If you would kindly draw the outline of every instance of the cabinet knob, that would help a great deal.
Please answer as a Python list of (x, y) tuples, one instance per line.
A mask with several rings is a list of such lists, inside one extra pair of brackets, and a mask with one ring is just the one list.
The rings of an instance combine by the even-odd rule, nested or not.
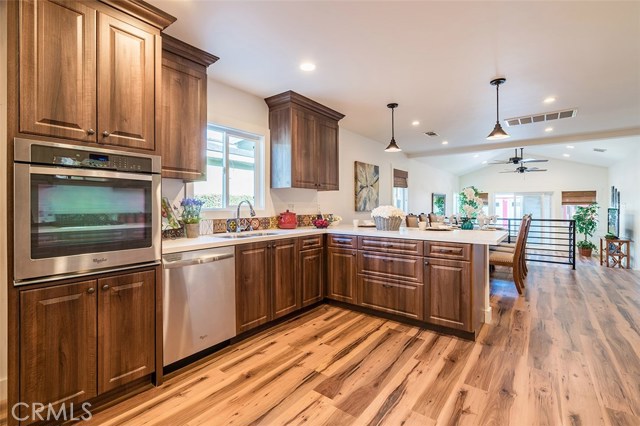
[(352, 256), (356, 256), (356, 253), (354, 252), (353, 251)]
[(429, 265), (429, 263), (430, 262), (426, 261), (425, 260), (424, 265)]
[(87, 293), (89, 294), (93, 294), (95, 291), (96, 290), (92, 287), (91, 287), (87, 289)]
[(95, 134), (95, 130), (93, 129), (88, 129), (87, 132), (88, 135), (93, 135)]
[(109, 132), (105, 130), (106, 131), (103, 131), (102, 135), (103, 137), (107, 137), (111, 134)]
[(103, 284), (102, 290), (105, 291), (109, 289), (111, 287), (107, 284), (105, 284), (104, 286)]

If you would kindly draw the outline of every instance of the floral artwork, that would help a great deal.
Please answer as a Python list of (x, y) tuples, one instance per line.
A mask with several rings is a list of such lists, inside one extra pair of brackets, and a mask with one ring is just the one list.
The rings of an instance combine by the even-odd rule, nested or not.
[(167, 197), (162, 197), (162, 207), (161, 211), (162, 217), (162, 230), (165, 231), (165, 230), (180, 229), (181, 227), (174, 213), (169, 201)]
[(483, 201), (479, 196), (480, 192), (474, 186), (470, 186), (463, 189), (460, 194), (460, 209), (466, 218), (475, 218), (482, 210)]
[(379, 166), (355, 161), (355, 211), (360, 212), (364, 212), (371, 211), (379, 205)]

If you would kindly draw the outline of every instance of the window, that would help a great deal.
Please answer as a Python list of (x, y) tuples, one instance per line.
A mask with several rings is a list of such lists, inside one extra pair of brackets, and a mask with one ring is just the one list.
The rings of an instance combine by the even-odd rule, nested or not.
[(408, 210), (408, 172), (396, 169), (393, 169), (393, 203), (395, 207), (400, 209), (407, 213)]
[(597, 201), (596, 191), (562, 191), (562, 201), (563, 219), (572, 219), (576, 212), (576, 208), (580, 206), (585, 207)]
[(519, 218), (528, 213), (532, 214), (534, 219), (546, 219), (551, 217), (551, 207), (552, 193), (497, 193), (495, 196), (495, 213), (498, 217), (505, 218)]
[(207, 180), (202, 182), (195, 182), (193, 186), (194, 196), (205, 200), (204, 209), (223, 209), (237, 206), (240, 201), (247, 200), (251, 202), (255, 208), (263, 208), (263, 185), (262, 164), (263, 140), (261, 136), (209, 124), (207, 131)]

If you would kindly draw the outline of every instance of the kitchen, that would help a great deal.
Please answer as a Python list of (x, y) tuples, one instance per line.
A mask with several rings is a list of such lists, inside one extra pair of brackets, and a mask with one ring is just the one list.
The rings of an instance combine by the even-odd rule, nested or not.
[[(339, 178), (338, 185), (339, 190), (319, 191), (311, 189), (289, 188), (272, 189), (273, 183), (272, 178), (275, 172), (272, 165), (270, 138), (273, 139), (273, 126), (270, 122), (269, 106), (264, 99), (290, 89), (296, 89), (296, 86), (287, 86), (275, 91), (259, 96), (237, 89), (214, 78), (206, 78), (206, 88), (207, 92), (206, 101), (202, 93), (199, 93), (200, 99), (198, 106), (199, 115), (195, 114), (189, 118), (198, 117), (201, 124), (211, 123), (227, 128), (240, 130), (255, 135), (261, 136), (263, 145), (262, 160), (263, 170), (255, 175), (262, 175), (262, 182), (257, 182), (256, 187), (259, 188), (261, 184), (263, 189), (262, 201), (259, 193), (256, 199), (256, 217), (263, 218), (272, 218), (287, 210), (295, 211), (300, 216), (312, 217), (319, 213), (339, 215), (343, 217), (343, 223), (337, 227), (330, 227), (328, 231), (316, 230), (309, 226), (301, 227), (294, 231), (285, 231), (272, 227), (259, 227), (258, 231), (252, 232), (261, 232), (268, 235), (236, 239), (230, 238), (226, 239), (217, 237), (214, 233), (219, 233), (218, 237), (226, 234), (221, 233), (219, 228), (214, 228), (221, 223), (236, 217), (236, 208), (229, 204), (226, 210), (210, 211), (205, 212), (205, 218), (204, 222), (207, 226), (203, 224), (200, 231), (203, 235), (195, 239), (166, 239), (162, 241), (163, 254), (169, 255), (179, 252), (188, 246), (189, 250), (220, 247), (239, 247), (246, 244), (253, 251), (259, 251), (261, 263), (255, 263), (252, 259), (246, 262), (246, 267), (239, 268), (238, 264), (243, 261), (238, 256), (238, 251), (235, 251), (236, 271), (246, 272), (246, 276), (263, 279), (261, 286), (271, 286), (276, 282), (284, 282), (288, 279), (293, 283), (294, 291), (298, 284), (296, 279), (298, 272), (287, 272), (287, 262), (292, 263), (290, 259), (298, 259), (298, 255), (304, 252), (302, 248), (307, 243), (306, 249), (310, 251), (315, 250), (320, 252), (321, 262), (329, 262), (327, 257), (331, 251), (336, 252), (357, 258), (359, 262), (364, 262), (368, 253), (394, 260), (389, 263), (398, 262), (400, 257), (405, 257), (413, 262), (419, 262), (421, 266), (430, 253), (434, 253), (429, 240), (442, 242), (442, 239), (453, 238), (444, 235), (449, 233), (438, 233), (444, 236), (427, 238), (417, 230), (405, 229), (399, 234), (389, 240), (379, 241), (381, 234), (377, 233), (366, 228), (354, 228), (351, 224), (352, 220), (356, 219), (362, 222), (371, 219), (370, 213), (358, 212), (352, 207), (354, 203), (353, 183), (354, 173), (354, 161), (362, 162), (379, 166), (379, 183), (380, 205), (391, 204), (391, 198), (393, 182), (393, 169), (408, 170), (410, 185), (409, 198), (408, 202), (413, 212), (431, 211), (431, 192), (438, 192), (449, 194), (457, 193), (460, 189), (458, 177), (452, 173), (433, 167), (427, 167), (415, 159), (397, 155), (384, 153), (384, 147), (388, 141), (392, 129), (385, 104), (389, 101), (394, 101), (399, 99), (385, 99), (380, 106), (384, 114), (381, 118), (384, 136), (372, 146), (372, 139), (355, 132), (346, 127), (340, 119), (339, 125), (339, 137), (338, 174)], [(388, 346), (389, 350), (394, 351), (398, 348), (397, 344), (404, 343), (417, 350), (415, 346), (424, 342), (431, 342), (439, 351), (443, 351), (455, 361), (457, 354), (462, 353), (462, 358), (467, 359), (471, 352), (465, 352), (469, 344), (467, 340), (458, 340), (450, 335), (455, 333), (451, 327), (441, 328), (433, 327), (434, 324), (425, 324), (425, 330), (436, 330), (444, 333), (425, 336), (412, 343), (410, 338), (405, 338), (404, 334), (411, 337), (411, 333), (416, 333), (422, 335), (426, 332), (418, 328), (405, 329), (403, 323), (402, 314), (388, 317), (372, 306), (379, 306), (381, 302), (377, 300), (369, 304), (371, 309), (367, 313), (374, 316), (366, 316), (359, 311), (354, 306), (352, 311), (348, 300), (343, 299), (342, 304), (316, 305), (329, 293), (321, 294), (319, 298), (309, 304), (311, 311), (298, 311), (298, 307), (287, 306), (287, 296), (291, 295), (287, 293), (282, 298), (282, 309), (274, 308), (263, 309), (256, 315), (250, 315), (243, 319), (252, 323), (244, 330), (240, 330), (240, 334), (246, 330), (251, 333), (250, 327), (254, 331), (258, 330), (259, 334), (252, 336), (245, 334), (246, 340), (241, 339), (232, 346), (225, 348), (221, 348), (220, 354), (226, 354), (238, 350), (237, 354), (242, 353), (247, 355), (255, 350), (259, 351), (263, 343), (269, 347), (268, 335), (272, 332), (268, 323), (276, 315), (269, 310), (273, 309), (281, 313), (287, 322), (283, 323), (272, 323), (276, 330), (284, 329), (294, 333), (296, 324), (302, 326), (304, 318), (308, 318), (311, 329), (319, 328), (318, 335), (335, 343), (337, 348), (344, 348), (352, 338), (351, 344), (357, 342), (360, 337), (355, 331), (344, 327), (345, 323), (357, 330), (359, 322), (369, 319), (370, 323), (360, 326), (361, 331), (368, 331), (372, 336), (363, 338), (365, 346), (369, 344), (379, 337), (397, 339), (396, 345)], [(144, 302), (140, 302), (140, 294), (134, 296), (131, 300), (137, 306), (144, 306), (140, 311), (148, 314), (152, 311), (156, 312), (152, 334), (143, 333), (144, 337), (137, 339), (137, 346), (128, 350), (130, 354), (144, 354), (144, 359), (138, 358), (132, 370), (137, 370), (142, 364), (147, 369), (140, 369), (131, 375), (139, 377), (133, 383), (141, 389), (137, 390), (148, 389), (152, 383), (159, 384), (162, 380), (161, 366), (163, 365), (161, 344), (162, 340), (162, 322), (158, 320), (166, 313), (163, 302), (168, 301), (162, 299), (162, 278), (163, 274), (160, 266), (151, 262), (143, 268), (133, 269), (134, 274), (152, 271), (155, 277), (153, 296), (144, 298)], [(474, 297), (471, 303), (476, 310), (484, 310), (481, 316), (471, 328), (472, 332), (466, 331), (467, 335), (462, 335), (467, 339), (476, 337), (481, 331), (483, 322), (499, 323), (503, 312), (497, 313), (497, 317), (487, 313), (489, 306), (485, 299), (488, 294), (488, 281), (486, 280), (484, 267), (487, 260), (485, 251), (473, 247), (478, 244), (484, 248), (489, 243), (493, 244), (499, 242), (504, 235), (497, 233), (494, 239), (489, 241), (490, 232), (485, 234), (487, 238), (486, 244), (477, 242), (479, 241), (468, 236), (450, 243), (467, 245), (464, 252), (459, 254), (463, 260), (476, 264), (482, 265), (483, 269), (475, 274), (474, 282), (477, 287), (472, 286)], [(359, 416), (368, 413), (365, 402), (371, 402), (371, 398), (364, 396), (360, 398), (354, 395), (352, 400), (342, 398), (330, 390), (331, 379), (326, 384), (322, 385), (315, 381), (311, 387), (316, 389), (325, 398), (314, 399), (305, 394), (297, 393), (300, 397), (312, 398), (308, 402), (315, 404), (319, 408), (306, 412), (311, 417), (315, 416), (319, 424), (329, 420), (332, 415), (337, 415), (332, 420), (342, 419), (344, 423), (348, 423)], [(93, 148), (88, 151), (95, 156), (89, 159), (99, 165), (107, 161), (111, 163), (112, 159), (106, 160), (99, 155), (95, 157), (96, 153), (106, 156), (112, 156), (114, 152), (104, 152), (99, 150), (104, 149), (117, 152), (122, 148), (121, 144), (133, 143), (133, 149), (124, 149), (126, 153), (136, 159), (142, 158), (137, 155), (145, 152), (152, 155), (155, 153), (138, 149), (145, 143), (144, 130), (133, 136), (134, 132), (125, 129), (120, 136), (111, 134), (103, 137), (108, 138), (118, 137), (122, 139), (112, 143), (88, 145)], [(109, 312), (107, 302), (99, 302), (105, 305), (98, 305), (97, 312), (91, 320), (96, 323), (97, 334), (107, 333), (108, 329), (100, 328), (106, 324), (123, 330), (128, 329), (124, 321), (114, 319), (119, 316), (130, 315), (131, 305), (110, 306), (120, 310)], [(419, 407), (412, 416), (410, 420), (417, 424), (441, 418), (442, 413), (452, 409), (449, 404), (454, 400), (439, 401), (433, 406), (426, 402), (432, 394), (417, 390), (416, 385), (411, 385), (409, 389), (416, 389), (425, 400), (419, 404), (413, 401)], [(179, 205), (181, 200), (185, 197), (194, 196), (192, 185), (185, 185), (182, 180), (172, 177), (163, 179), (162, 183), (161, 196), (167, 198), (170, 204)], [(302, 334), (298, 335), (294, 334), (292, 338), (298, 342), (293, 347), (303, 348), (316, 354), (309, 359), (298, 360), (291, 365), (304, 365), (304, 371), (315, 363), (320, 364), (326, 361), (325, 357), (336, 356), (326, 351), (322, 346), (316, 347), (306, 340), (311, 338)], [(105, 395), (109, 398), (114, 398), (118, 391), (118, 373), (110, 377), (102, 375), (107, 367), (103, 367), (101, 371), (96, 372), (101, 377), (95, 377), (95, 371), (93, 377), (85, 377), (87, 383), (97, 383), (101, 389), (93, 389), (94, 393)], [(156, 197), (146, 216), (132, 217), (116, 218), (122, 222), (122, 226), (137, 226), (136, 224), (149, 221), (149, 225), (143, 226), (152, 230), (150, 234), (157, 235), (160, 222), (159, 212), (153, 212), (153, 206), (159, 205), (159, 201)], [(299, 352), (294, 351), (289, 355), (285, 355), (285, 352), (279, 352), (281, 348), (274, 348), (275, 352), (271, 352), (267, 349), (269, 362), (265, 364), (260, 364), (265, 359), (254, 358), (262, 370), (257, 375), (265, 380), (271, 376), (265, 374), (270, 370), (277, 371), (275, 361), (280, 356), (284, 365), (289, 365), (288, 361), (295, 359)], [(211, 54), (204, 55), (204, 62), (198, 63), (194, 56), (198, 50), (189, 49), (180, 53), (189, 58), (190, 62), (195, 62), (201, 67), (206, 69), (206, 75), (215, 76), (216, 67), (224, 65), (225, 57), (221, 52), (211, 50), (213, 54), (220, 55), (219, 63)], [(21, 314), (12, 303), (16, 301), (19, 293), (25, 293), (25, 301), (20, 303), (28, 303), (26, 292), (31, 289), (45, 288), (50, 285), (45, 283), (31, 282), (26, 287), (20, 286), (16, 287), (8, 286), (9, 296), (9, 314), (15, 316), (13, 320), (15, 325), (17, 316)], [(99, 282), (103, 280), (112, 278), (118, 274), (108, 274), (104, 276), (100, 275), (96, 277), (98, 287), (93, 284), (87, 284), (86, 291), (93, 288), (96, 293), (100, 293), (105, 285), (108, 286), (107, 290), (113, 290), (117, 286), (130, 286), (140, 282), (151, 282), (137, 277), (131, 281), (119, 282), (115, 280)], [(18, 344), (17, 336), (10, 332), (9, 336), (10, 340), (9, 346), (9, 367), (10, 375), (13, 367), (13, 373), (19, 371), (18, 360), (24, 362), (23, 358), (16, 352), (22, 343)], [(173, 375), (169, 372), (166, 382), (169, 386), (173, 383), (182, 383), (181, 380), (190, 380), (188, 375), (189, 369), (192, 373), (205, 364), (201, 360), (192, 359), (194, 364), (186, 366), (186, 370), (181, 370), (176, 374), (183, 374), (180, 372), (187, 372), (186, 376)], [(9, 400), (13, 402), (10, 406), (19, 400), (17, 396), (25, 384), (18, 385), (24, 380), (29, 381), (28, 373), (23, 377), (9, 377)], [(132, 391), (131, 394), (126, 394), (130, 399), (121, 403), (122, 410), (135, 407), (135, 404), (149, 404), (153, 399), (149, 394), (141, 393), (136, 396), (132, 395), (138, 391)], [(213, 360), (211, 365), (225, 365), (224, 369), (233, 373), (240, 373), (246, 366), (250, 370), (252, 366), (238, 361), (238, 366), (234, 367), (232, 362), (233, 356), (227, 359), (219, 358), (206, 358)], [(408, 285), (407, 283), (412, 280), (423, 282), (425, 270), (421, 267), (415, 267), (413, 275), (396, 281), (403, 281), (405, 288), (424, 290), (418, 285)], [(16, 111), (9, 115), (8, 126), (9, 130), (1, 133), (25, 137), (23, 133), (30, 135), (27, 139), (34, 139), (33, 132), (17, 132)], [(108, 414), (109, 410), (105, 412), (106, 416), (100, 417), (99, 411), (96, 410), (96, 421), (102, 423), (117, 422), (118, 415), (126, 416), (125, 412), (119, 414), (117, 406), (111, 413), (111, 418)], [(405, 296), (405, 307), (411, 312), (416, 312), (417, 321), (425, 314), (424, 308), (412, 307), (407, 301), (422, 301), (421, 297)], [(105, 5), (96, 6), (100, 13), (111, 14), (119, 17), (123, 10), (117, 10), (122, 5)], [(330, 274), (341, 268), (332, 268), (329, 264), (325, 264), (318, 269), (314, 269), (308, 273), (308, 277), (321, 277), (322, 272)], [(447, 391), (452, 384), (443, 379), (442, 381), (433, 381), (432, 395), (436, 395), (436, 390)], [(2, 168), (13, 163), (16, 157), (13, 151), (14, 143), (6, 145), (10, 147), (9, 151), (2, 154), (9, 157), (9, 161), (6, 157)], [(165, 22), (156, 24), (160, 26), (166, 25), (170, 18), (156, 10), (152, 11), (159, 16), (158, 20)], [(425, 353), (423, 359), (434, 357), (433, 361), (439, 366), (444, 362), (431, 352)], [(215, 423), (215, 416), (209, 411), (209, 417), (204, 413), (198, 421), (211, 422)], [(398, 360), (398, 364), (384, 364), (392, 370), (406, 368), (411, 369)], [(322, 371), (333, 378), (332, 373), (339, 371), (340, 361), (333, 367)], [(172, 418), (174, 424), (185, 423), (191, 419), (181, 417), (184, 413)], [(260, 406), (260, 401), (252, 400), (245, 394), (242, 399), (246, 404)], [(397, 268), (392, 271), (386, 270), (381, 272), (378, 270), (373, 272), (373, 278), (380, 278), (376, 273), (388, 275), (393, 272), (398, 273)], [(268, 292), (273, 290), (260, 293), (261, 297), (268, 296), (261, 302), (266, 305), (270, 303), (268, 299), (274, 297)], [(327, 102), (328, 106), (322, 105), (336, 111), (349, 112), (332, 103)], [(14, 247), (13, 227), (8, 233), (9, 243), (6, 247)], [(34, 138), (59, 142), (69, 139), (53, 134), (58, 138)], [(246, 218), (250, 216), (248, 206), (243, 206), (239, 214)], [(265, 417), (264, 424), (277, 423), (275, 414), (270, 417)], [(175, 24), (170, 24), (167, 30), (170, 34), (179, 35), (171, 32), (171, 25), (177, 25), (183, 18), (177, 13), (173, 14), (179, 18)], [(154, 34), (159, 33), (158, 27), (149, 28), (149, 23), (141, 25)], [(164, 130), (158, 129), (156, 133), (156, 143), (159, 144)], [(144, 191), (157, 195), (158, 188), (151, 186)], [(162, 155), (162, 163), (164, 168), (162, 175), (167, 177), (165, 155)], [(3, 174), (8, 176), (12, 186), (13, 170), (9, 173), (5, 170), (0, 170)], [(382, 247), (383, 244), (395, 244), (400, 241), (403, 247)], [(327, 281), (322, 277), (319, 282), (324, 291), (330, 290), (324, 287)], [(483, 77), (482, 83), (490, 93), (491, 92), (487, 79)], [(146, 22), (144, 15), (141, 11), (137, 9), (138, 19)], [(285, 404), (288, 410), (293, 410), (296, 406), (290, 401)], [(94, 360), (87, 363), (95, 362), (95, 358), (99, 359), (98, 363), (102, 363), (100, 354), (93, 353)], [(293, 304), (303, 304), (299, 295), (294, 298)], [(381, 360), (385, 358), (380, 354), (374, 353), (372, 359)], [(393, 354), (400, 360), (406, 360), (402, 352)], [(93, 129), (98, 136), (102, 136), (103, 128)], [(352, 288), (356, 288), (359, 277), (357, 275), (353, 280)], [(262, 405), (262, 413), (259, 408), (256, 412), (262, 414), (267, 413), (268, 409)], [(99, 340), (101, 336), (83, 336), (88, 339)], [(307, 316), (296, 318), (298, 312), (307, 312)], [(17, 217), (4, 221), (12, 225), (13, 221), (18, 222)], [(416, 322), (412, 322), (408, 315), (404, 316), (409, 318), (405, 323), (415, 326)], [(489, 110), (494, 107), (490, 94), (487, 98), (490, 103)], [(204, 121), (202, 114), (202, 106), (204, 102), (206, 112)], [(358, 382), (354, 380), (352, 390), (356, 391), (358, 387)], [(55, 297), (69, 297), (73, 294), (57, 294)], [(351, 359), (345, 359), (342, 363), (346, 365), (358, 357)], [(150, 173), (152, 182), (158, 174), (152, 171)], [(252, 302), (257, 299), (252, 294), (246, 299)], [(224, 306), (228, 307), (229, 303), (221, 307), (211, 308), (222, 312)], [(404, 105), (402, 103), (396, 114), (396, 119), (400, 117), (399, 113)], [(248, 422), (261, 417), (257, 414), (255, 418), (244, 418)], [(395, 424), (392, 417), (385, 420), (389, 424)], [(187, 128), (188, 119), (180, 123), (183, 127)], [(103, 312), (108, 312), (113, 319), (107, 319)], [(397, 137), (399, 145), (403, 147), (403, 139)], [(160, 259), (156, 252), (151, 255), (155, 260)], [(110, 361), (112, 364), (118, 362), (115, 355)], [(9, 96), (17, 96), (16, 92), (9, 90)], [(26, 164), (29, 160), (20, 160), (15, 163)], [(197, 161), (187, 161), (189, 166), (193, 166)], [(298, 269), (302, 269), (302, 263), (295, 262)], [(69, 271), (55, 271), (62, 276)], [(179, 41), (170, 46), (178, 49)], [(323, 407), (330, 412), (332, 414), (323, 414)], [(4, 208), (2, 213), (6, 214), (12, 210)], [(110, 164), (107, 168), (115, 167), (122, 172), (127, 172)], [(19, 66), (14, 62), (9, 61), (10, 66)], [(338, 257), (344, 262), (348, 262), (345, 258), (346, 256)], [(385, 371), (375, 369), (385, 365), (379, 364), (373, 371)], [(115, 12), (110, 9), (106, 11), (105, 7), (116, 8)], [(96, 350), (103, 350), (99, 342)], [(462, 231), (455, 231), (455, 235), (460, 236)], [(14, 99), (10, 99), (9, 105), (14, 105)], [(392, 386), (392, 382), (386, 381), (385, 385)], [(145, 206), (148, 202), (142, 201), (140, 205)], [(451, 205), (446, 213), (452, 213)], [(169, 47), (169, 43), (165, 44), (163, 38), (163, 46)], [(16, 277), (10, 275), (12, 283)], [(2, 201), (6, 202), (13, 203), (11, 199)], [(132, 160), (128, 159), (126, 163), (130, 165)], [(260, 328), (252, 328), (255, 323)], [(168, 409), (166, 416), (172, 415)], [(164, 6), (158, 5), (161, 9), (165, 10)], [(400, 127), (396, 121), (396, 130)], [(317, 265), (310, 259), (311, 265)], [(82, 397), (76, 401), (85, 401)], [(16, 232), (15, 241), (19, 240)], [(285, 271), (278, 276), (278, 271)], [(86, 281), (93, 281), (90, 276)], [(230, 333), (237, 334), (237, 329)], [(338, 411), (333, 406), (341, 407)], [(300, 90), (304, 96), (307, 92)], [(71, 141), (77, 137), (70, 136)], [(98, 124), (102, 120), (99, 115)], [(38, 130), (34, 133), (42, 135)], [(375, 361), (367, 360), (375, 365)], [(347, 120), (350, 114), (345, 114)], [(276, 260), (281, 255), (280, 262)], [(473, 356), (479, 355), (473, 351)], [(321, 416), (327, 416), (322, 421)], [(10, 73), (9, 81), (13, 78)], [(186, 150), (180, 149), (187, 155)], [(500, 90), (507, 90), (508, 86)], [(428, 240), (423, 244), (421, 240)], [(279, 265), (273, 267), (274, 262)], [(121, 265), (113, 265), (112, 267), (118, 267)], [(266, 269), (262, 265), (269, 265)], [(27, 266), (27, 270), (34, 269)], [(400, 332), (404, 333), (400, 339)], [(122, 336), (117, 336), (113, 338), (122, 338)], [(150, 346), (149, 342), (156, 342)], [(148, 351), (151, 346), (153, 352)], [(267, 381), (264, 386), (269, 387)], [(479, 398), (481, 394), (474, 394)], [(128, 214), (127, 210), (121, 213)], [(38, 387), (37, 383), (31, 386)], [(214, 61), (211, 65), (206, 63)], [(41, 272), (37, 274), (38, 276), (42, 276)], [(334, 401), (333, 405), (328, 399)], [(14, 140), (12, 135), (9, 140)], [(62, 282), (69, 283), (73, 280)], [(199, 389), (206, 392), (205, 388)], [(179, 116), (173, 120), (179, 120)], [(388, 238), (388, 234), (382, 234)], [(149, 285), (144, 283), (142, 287)], [(340, 410), (347, 414), (341, 414)], [(156, 251), (159, 246), (155, 245)], [(376, 265), (370, 266), (375, 269)], [(50, 275), (55, 274), (52, 270)], [(193, 42), (194, 38), (188, 40)], [(117, 342), (110, 342), (117, 345)], [(149, 9), (145, 10), (149, 14)], [(421, 241), (417, 245), (416, 241)], [(60, 284), (60, 280), (55, 283)], [(235, 293), (236, 298), (239, 293)], [(266, 312), (266, 316), (261, 315)], [(489, 348), (485, 350), (491, 352)], [(382, 259), (381, 264), (385, 263)], [(315, 319), (318, 323), (314, 324)], [(350, 335), (351, 330), (354, 334)], [(135, 421), (139, 418), (134, 417)], [(203, 45), (195, 44), (201, 47)], [(206, 227), (210, 225), (211, 229)], [(7, 12), (3, 10), (3, 14)], [(137, 171), (133, 172), (137, 175)], [(182, 333), (178, 332), (178, 336)], [(95, 388), (95, 384), (91, 385)], [(472, 336), (467, 333), (472, 333)]]

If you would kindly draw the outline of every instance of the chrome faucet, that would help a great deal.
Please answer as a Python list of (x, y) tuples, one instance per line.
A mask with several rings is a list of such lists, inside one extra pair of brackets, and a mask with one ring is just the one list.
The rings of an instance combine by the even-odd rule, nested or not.
[(250, 209), (250, 216), (255, 218), (256, 214), (256, 213), (251, 203), (247, 200), (243, 200), (238, 203), (236, 215), (236, 232), (241, 232), (247, 230), (253, 230), (253, 229), (250, 223), (247, 227), (242, 227), (240, 224), (240, 209), (242, 204), (246, 202), (248, 205)]

